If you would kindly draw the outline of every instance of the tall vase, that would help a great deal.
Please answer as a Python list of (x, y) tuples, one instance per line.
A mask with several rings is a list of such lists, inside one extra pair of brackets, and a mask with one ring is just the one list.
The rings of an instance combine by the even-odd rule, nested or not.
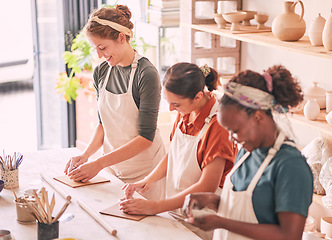
[(313, 99), (309, 99), (305, 105), (303, 111), (304, 109), (304, 114), (307, 119), (310, 120), (316, 120), (320, 112), (320, 108), (317, 102)]
[[(304, 6), (302, 1), (290, 2), (292, 1), (285, 1), (284, 4), (284, 12), (280, 15), (275, 18), (272, 23), (272, 31), (275, 36), (282, 41), (296, 41), (300, 39), (304, 34), (306, 30), (306, 26), (305, 22), (303, 18), (304, 12)], [(295, 7), (297, 3), (300, 3), (301, 9), (301, 16), (295, 13)]]
[[(323, 44), (325, 48), (329, 51), (332, 51), (332, 14), (331, 13), (329, 17), (326, 22), (324, 27), (322, 36), (323, 40)], [(332, 11), (332, 8), (331, 10), (332, 13)]]
[(326, 20), (320, 14), (315, 18), (314, 18), (310, 26), (308, 31), (309, 39), (310, 41), (313, 46), (322, 46), (323, 44), (322, 39), (322, 35), (324, 27)]

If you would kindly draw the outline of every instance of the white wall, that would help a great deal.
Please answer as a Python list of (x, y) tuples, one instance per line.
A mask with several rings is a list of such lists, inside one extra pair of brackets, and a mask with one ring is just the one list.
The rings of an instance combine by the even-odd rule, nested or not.
[[(241, 56), (241, 69), (249, 69), (260, 72), (276, 64), (283, 64), (293, 75), (297, 77), (302, 87), (303, 88), (310, 87), (315, 80), (321, 88), (332, 91), (332, 59), (321, 58), (287, 51), (285, 50), (269, 48), (247, 43), (242, 43)], [(243, 0), (243, 10), (253, 10), (266, 13), (269, 15), (269, 19), (266, 25), (271, 26), (274, 18), (283, 12), (283, 1), (279, 0)], [(304, 4), (304, 17), (307, 28), (306, 35), (313, 19), (318, 16), (318, 12), (326, 19), (329, 17), (332, 6), (332, 0), (301, 0)], [(320, 134), (315, 131), (305, 129), (301, 126), (297, 125), (293, 127), (296, 135), (300, 141), (299, 144), (302, 145), (306, 144), (313, 138)], [(295, 12), (300, 14), (300, 4), (297, 4)]]

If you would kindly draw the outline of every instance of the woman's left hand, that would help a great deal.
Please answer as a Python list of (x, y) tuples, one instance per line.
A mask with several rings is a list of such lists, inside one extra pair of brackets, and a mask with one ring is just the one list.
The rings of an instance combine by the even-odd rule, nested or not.
[(154, 215), (158, 212), (156, 211), (157, 207), (157, 203), (155, 201), (142, 199), (127, 199), (121, 202), (120, 203), (120, 210), (121, 210), (125, 213), (135, 215)]
[(87, 182), (88, 181), (97, 175), (102, 168), (101, 167), (98, 163), (94, 161), (95, 162), (84, 163), (86, 164), (81, 165), (77, 168), (69, 172), (68, 175), (70, 178), (71, 179), (75, 181)]

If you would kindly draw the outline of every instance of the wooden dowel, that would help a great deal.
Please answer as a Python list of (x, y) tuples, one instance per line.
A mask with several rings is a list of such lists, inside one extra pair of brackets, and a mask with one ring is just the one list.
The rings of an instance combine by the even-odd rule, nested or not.
[(42, 173), (40, 173), (40, 176), (59, 194), (65, 199), (66, 199), (68, 195), (69, 196), (65, 191), (61, 188), (49, 177)]
[(44, 193), (45, 205), (46, 203), (47, 217), (48, 223), (51, 223), (52, 221), (51, 210), (50, 205), (48, 199), (48, 194), (45, 190), (43, 193)]
[(40, 208), (37, 208), (41, 210), (39, 211), (41, 216), (43, 217), (43, 221), (45, 219), (44, 223), (45, 222), (47, 221), (47, 214), (44, 208), (43, 207), (41, 202), (36, 192), (37, 191), (33, 189), (33, 194), (36, 200), (39, 207)]
[(55, 197), (54, 192), (53, 194), (50, 205), (51, 215), (52, 215), (54, 209), (55, 203)]
[(111, 234), (111, 235), (116, 236), (117, 232), (117, 230), (113, 229), (103, 218), (94, 211), (87, 205), (84, 203), (80, 201), (77, 201), (77, 202), (80, 206), (83, 209), (91, 216), (107, 231)]

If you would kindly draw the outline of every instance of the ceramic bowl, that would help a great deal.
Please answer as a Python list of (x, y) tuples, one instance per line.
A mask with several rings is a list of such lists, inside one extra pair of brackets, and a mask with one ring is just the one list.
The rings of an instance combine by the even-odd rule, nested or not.
[(238, 11), (239, 12), (234, 12), (226, 13), (222, 14), (223, 18), (228, 22), (232, 23), (231, 28), (230, 30), (235, 31), (236, 31), (240, 30), (239, 23), (240, 22), (244, 20), (247, 14), (246, 12), (242, 12)]
[(218, 28), (223, 29), (226, 27), (226, 21), (223, 17), (222, 14), (217, 14), (217, 13), (214, 15), (214, 19), (217, 24)]
[(262, 29), (266, 26), (264, 24), (266, 23), (269, 17), (268, 15), (264, 14), (255, 14), (254, 17), (257, 23), (258, 23), (257, 28), (258, 29)]
[(251, 24), (250, 25), (250, 20), (254, 19), (255, 14), (257, 14), (257, 11), (253, 11), (243, 10), (239, 12), (244, 12), (246, 13), (246, 17), (244, 19), (242, 23), (242, 25), (246, 26), (250, 26)]
[(327, 122), (331, 125), (332, 125), (332, 111), (328, 113), (325, 117)]
[(2, 180), (0, 180), (0, 193), (2, 191), (4, 187), (4, 183), (6, 183)]
[(326, 234), (326, 238), (327, 237), (331, 238), (332, 236), (332, 217), (322, 217), (321, 220), (321, 233)]

